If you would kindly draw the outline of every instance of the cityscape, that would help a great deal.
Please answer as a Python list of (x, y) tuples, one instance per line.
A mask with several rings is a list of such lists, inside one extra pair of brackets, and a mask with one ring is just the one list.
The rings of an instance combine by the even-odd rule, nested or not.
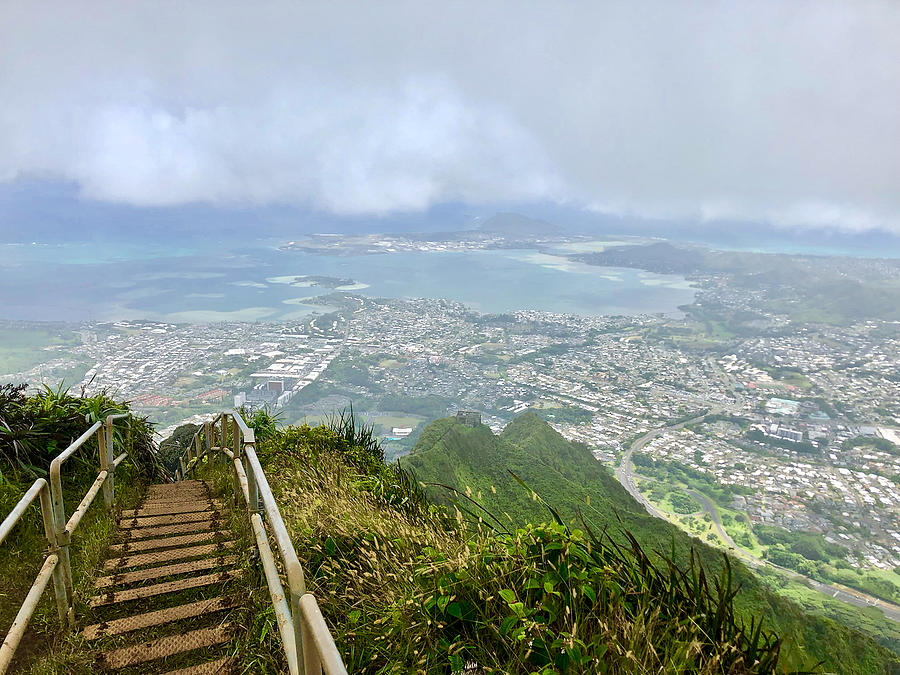
[[(897, 404), (900, 331), (896, 322), (871, 320), (843, 325), (791, 326), (790, 316), (768, 315), (750, 335), (713, 335), (690, 316), (579, 316), (537, 311), (482, 314), (458, 302), (438, 299), (376, 299), (345, 291), (310, 299), (329, 310), (295, 322), (188, 324), (124, 321), (77, 325), (80, 345), (48, 347), (47, 359), (25, 371), (4, 375), (4, 379), (53, 384), (61, 373), (84, 373), (73, 385), (90, 393), (105, 390), (125, 398), (158, 423), (161, 438), (182, 423), (201, 420), (212, 410), (234, 406), (270, 406), (285, 423), (317, 422), (348, 407), (375, 425), (391, 458), (409, 452), (426, 423), (462, 409), (479, 411), (485, 424), (498, 431), (517, 414), (534, 409), (565, 437), (585, 444), (600, 462), (634, 470), (627, 482), (646, 493), (650, 482), (646, 461), (668, 463), (707, 476), (715, 485), (735, 489), (720, 509), (743, 515), (749, 523), (823, 535), (824, 541), (841, 547), (843, 564), (890, 573), (900, 565), (900, 418)], [(695, 305), (746, 305), (747, 299), (719, 279), (700, 284)], [(766, 555), (757, 538), (742, 537), (745, 553)], [(709, 536), (710, 541), (727, 547), (736, 541)], [(653, 435), (637, 450), (636, 440)]]

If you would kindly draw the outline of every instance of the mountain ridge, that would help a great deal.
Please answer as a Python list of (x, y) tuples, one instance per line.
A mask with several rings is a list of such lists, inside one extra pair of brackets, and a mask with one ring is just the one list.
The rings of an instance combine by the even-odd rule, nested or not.
[[(693, 549), (706, 569), (716, 572), (723, 568), (724, 554), (666, 522), (652, 517), (625, 491), (608, 468), (596, 461), (586, 446), (566, 440), (535, 413), (529, 412), (514, 419), (497, 435), (484, 425), (471, 428), (449, 418), (435, 421), (424, 430), (412, 452), (401, 460), (401, 465), (426, 485), (431, 500), (458, 503), (490, 522), (497, 521), (509, 529), (551, 520), (550, 505), (571, 528), (605, 531), (624, 545), (627, 541), (626, 531), (632, 533), (644, 548), (659, 561), (671, 556), (679, 565), (685, 565)], [(760, 616), (792, 646), (784, 651), (789, 667), (802, 669), (821, 659), (830, 672), (862, 673), (899, 671), (877, 669), (873, 664), (884, 658), (890, 660), (871, 637), (847, 628), (825, 617), (805, 613), (798, 605), (769, 591), (741, 562), (731, 559), (730, 565), (743, 588), (735, 603), (744, 616)], [(484, 512), (457, 497), (441, 486), (451, 487), (482, 505)], [(533, 493), (529, 494), (515, 479), (520, 479)]]

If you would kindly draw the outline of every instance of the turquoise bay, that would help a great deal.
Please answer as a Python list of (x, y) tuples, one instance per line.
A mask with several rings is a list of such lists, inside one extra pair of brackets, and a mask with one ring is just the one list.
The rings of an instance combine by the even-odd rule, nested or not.
[(46, 248), (21, 246), (17, 257), (0, 266), (0, 303), (5, 309), (1, 318), (39, 320), (87, 320), (148, 319), (202, 323), (223, 320), (291, 320), (324, 308), (304, 301), (312, 296), (330, 293), (332, 289), (293, 277), (324, 276), (353, 281), (334, 290), (374, 297), (395, 298), (442, 298), (459, 301), (476, 310), (493, 313), (533, 310), (586, 315), (680, 314), (678, 306), (691, 303), (696, 290), (680, 276), (654, 274), (633, 269), (597, 267), (571, 261), (562, 256), (519, 250), (432, 252), (398, 252), (375, 255), (337, 256), (278, 250), (270, 241), (260, 241), (251, 249), (235, 249), (225, 244), (198, 250), (175, 249), (168, 255), (155, 250), (152, 256), (128, 246), (96, 257), (84, 255), (72, 256), (66, 247), (54, 247), (52, 257)]

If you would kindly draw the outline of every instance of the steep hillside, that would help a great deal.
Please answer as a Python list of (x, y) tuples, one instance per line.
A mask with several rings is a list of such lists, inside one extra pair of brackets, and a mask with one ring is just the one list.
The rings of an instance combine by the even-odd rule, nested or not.
[[(549, 514), (545, 506), (530, 497), (509, 473), (514, 473), (534, 491), (570, 520), (579, 512), (586, 510), (604, 516), (596, 522), (602, 526), (615, 510), (626, 511), (638, 507), (609, 471), (594, 459), (586, 447), (568, 442), (534, 413), (526, 413), (509, 424), (498, 437), (487, 426), (467, 427), (450, 418), (436, 421), (425, 429), (412, 453), (401, 461), (424, 482), (439, 482), (466, 492), (491, 512), (508, 515), (515, 525), (548, 520)], [(428, 492), (436, 500), (445, 500), (450, 494), (445, 490), (435, 487)]]
[[(451, 419), (439, 420), (425, 429), (411, 455), (403, 459), (403, 465), (428, 485), (430, 498), (446, 502), (452, 499), (460, 505), (478, 511), (467, 499), (440, 486), (451, 487), (474, 499), (511, 529), (529, 522), (544, 522), (552, 519), (546, 504), (557, 510), (564, 521), (579, 526), (582, 518), (595, 532), (607, 529), (618, 542), (627, 541), (624, 530), (631, 531), (645, 549), (674, 556), (679, 565), (687, 565), (692, 548), (707, 569), (720, 570), (724, 564), (721, 553), (665, 522), (651, 517), (619, 484), (608, 469), (597, 463), (584, 445), (568, 442), (535, 414), (527, 413), (514, 420), (497, 436), (484, 426), (469, 428)], [(844, 628), (825, 618), (805, 614), (798, 606), (770, 592), (738, 561), (731, 562), (742, 589), (734, 603), (745, 616), (764, 616), (767, 626), (784, 637), (784, 661), (797, 668), (807, 667), (811, 662), (823, 661), (828, 672), (853, 673), (892, 672), (891, 657), (869, 637)], [(514, 473), (534, 493), (530, 494), (510, 473)]]

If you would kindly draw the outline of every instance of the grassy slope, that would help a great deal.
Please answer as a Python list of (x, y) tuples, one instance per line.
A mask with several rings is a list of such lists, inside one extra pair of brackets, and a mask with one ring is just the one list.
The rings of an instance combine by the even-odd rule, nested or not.
[[(448, 418), (434, 423), (424, 431), (413, 453), (403, 461), (422, 481), (444, 483), (468, 492), (492, 513), (503, 513), (517, 523), (546, 521), (549, 515), (545, 507), (531, 496), (506, 472), (510, 469), (568, 521), (580, 515), (595, 529), (624, 527), (635, 534), (645, 548), (669, 553), (674, 545), (677, 559), (685, 560), (692, 545), (707, 566), (720, 568), (722, 554), (669, 524), (647, 515), (604, 466), (597, 463), (584, 446), (568, 442), (534, 414), (526, 414), (511, 422), (499, 437), (486, 427), (468, 428)], [(803, 667), (821, 659), (829, 671), (863, 674), (889, 672), (891, 655), (868, 638), (826, 619), (806, 614), (797, 605), (771, 593), (740, 563), (734, 563), (743, 587), (737, 605), (746, 612), (766, 617), (769, 626), (785, 638), (785, 662), (792, 667)]]
[(483, 673), (604, 673), (613, 674), (689, 672), (701, 675), (775, 672), (769, 648), (741, 631), (732, 619), (730, 595), (707, 594), (712, 587), (671, 570), (658, 575), (638, 550), (618, 551), (601, 541), (557, 525), (525, 527), (502, 537), (424, 502), (409, 477), (373, 458), (325, 428), (281, 430), (261, 443), (261, 458), (306, 573), (308, 587), (318, 599), (350, 672), (385, 673), (457, 673), (467, 664)]

